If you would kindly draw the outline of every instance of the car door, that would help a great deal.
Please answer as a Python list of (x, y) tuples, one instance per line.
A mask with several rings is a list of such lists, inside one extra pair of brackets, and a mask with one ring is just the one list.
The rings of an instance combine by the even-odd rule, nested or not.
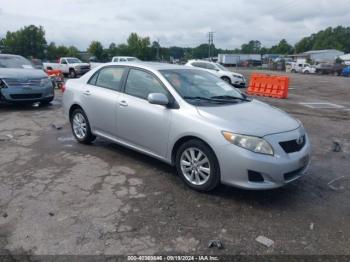
[(121, 94), (120, 90), (127, 70), (125, 67), (115, 66), (107, 66), (95, 73), (83, 90), (83, 101), (84, 109), (86, 112), (91, 126), (93, 130), (98, 132), (103, 135), (112, 136), (116, 136), (116, 118), (119, 98)]
[(147, 99), (150, 93), (163, 93), (170, 97), (169, 93), (158, 78), (150, 72), (132, 68), (129, 72), (125, 84), (124, 93), (120, 99), (119, 107), (117, 111), (117, 129), (118, 137), (129, 144), (154, 155), (162, 158), (166, 157), (168, 142), (168, 137), (170, 128), (171, 110), (164, 106), (150, 104)]
[(69, 71), (68, 67), (68, 63), (67, 63), (66, 59), (61, 59), (59, 64), (58, 67), (59, 67), (58, 69), (65, 73), (68, 73)]

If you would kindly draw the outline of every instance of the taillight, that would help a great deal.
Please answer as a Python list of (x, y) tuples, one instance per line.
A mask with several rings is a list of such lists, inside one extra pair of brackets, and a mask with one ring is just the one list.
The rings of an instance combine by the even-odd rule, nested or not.
[(62, 83), (61, 85), (61, 89), (62, 93), (64, 93), (66, 89), (66, 87), (65, 83)]

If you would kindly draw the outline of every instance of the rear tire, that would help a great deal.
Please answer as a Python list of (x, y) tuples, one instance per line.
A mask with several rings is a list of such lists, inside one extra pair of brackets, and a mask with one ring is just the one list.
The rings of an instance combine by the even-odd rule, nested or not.
[(199, 191), (210, 191), (217, 187), (220, 183), (220, 169), (219, 164), (214, 152), (208, 145), (201, 141), (196, 139), (194, 139), (186, 142), (181, 145), (177, 151), (175, 160), (177, 172), (188, 186), (193, 189)]
[(71, 115), (70, 119), (72, 131), (74, 136), (79, 143), (85, 144), (89, 144), (95, 140), (96, 138), (97, 137), (92, 134), (88, 119), (86, 115), (82, 109), (78, 108), (79, 109), (75, 109)]
[(72, 78), (76, 78), (77, 75), (74, 69), (70, 69), (69, 72), (69, 77)]

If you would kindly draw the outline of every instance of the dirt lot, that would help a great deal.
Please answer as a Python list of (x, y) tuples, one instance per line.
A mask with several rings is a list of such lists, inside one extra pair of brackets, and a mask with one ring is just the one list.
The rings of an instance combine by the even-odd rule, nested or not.
[[(285, 110), (303, 122), (311, 138), (313, 153), (310, 175), (282, 189), (264, 192), (250, 192), (222, 186), (212, 193), (199, 193), (188, 189), (176, 175), (174, 169), (156, 160), (100, 139), (90, 146), (81, 145), (75, 142), (61, 108), (61, 96), (58, 92), (52, 107), (19, 107), (4, 105), (0, 107), (0, 254), (205, 254), (350, 254), (350, 78), (303, 75), (291, 75), (290, 97), (286, 101), (267, 98), (257, 98)], [(264, 236), (274, 240), (274, 245), (268, 249), (254, 240), (259, 236)], [(224, 245), (224, 250), (207, 248), (210, 239), (220, 239)], [(335, 108), (310, 108), (321, 105), (312, 104), (306, 105), (300, 103), (319, 103), (335, 103)], [(340, 144), (342, 152), (334, 152), (334, 140)], [(246, 77), (252, 72), (244, 71)]]

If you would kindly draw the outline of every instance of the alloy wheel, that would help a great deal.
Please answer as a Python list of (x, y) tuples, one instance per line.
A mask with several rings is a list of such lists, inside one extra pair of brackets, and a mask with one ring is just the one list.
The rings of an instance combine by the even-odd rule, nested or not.
[(181, 156), (180, 161), (181, 170), (183, 174), (187, 181), (194, 185), (199, 186), (203, 185), (209, 180), (211, 171), (210, 168), (210, 163), (208, 157), (204, 153), (204, 152), (197, 148), (192, 147), (187, 149), (183, 152)]
[(80, 113), (76, 113), (73, 118), (73, 129), (75, 134), (79, 139), (83, 139), (86, 137), (87, 131), (87, 122), (84, 116)]

